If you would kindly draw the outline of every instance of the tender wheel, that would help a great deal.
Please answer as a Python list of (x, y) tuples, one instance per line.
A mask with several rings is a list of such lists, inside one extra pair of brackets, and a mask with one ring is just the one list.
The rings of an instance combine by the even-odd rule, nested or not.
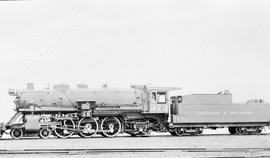
[(199, 134), (199, 130), (200, 129), (196, 128), (195, 129), (196, 132), (194, 132), (190, 133), (190, 135), (195, 136)]
[(72, 136), (74, 132), (75, 128), (75, 122), (74, 124), (73, 120), (69, 119), (65, 119), (63, 120), (59, 120), (58, 123), (60, 124), (56, 125), (56, 127), (54, 131), (57, 137), (62, 138), (67, 138)]
[(118, 118), (114, 117), (108, 117), (102, 120), (101, 125), (102, 135), (106, 137), (114, 137), (118, 135), (121, 130), (121, 124)]
[(236, 130), (236, 134), (240, 134), (238, 135), (244, 134), (244, 131), (240, 128), (242, 127), (237, 127), (235, 128)]
[(256, 134), (258, 134), (262, 132), (262, 127), (258, 127), (257, 129), (256, 127)]
[(20, 139), (23, 135), (23, 131), (20, 127), (19, 129), (12, 129), (10, 133), (11, 137), (14, 139)]
[(50, 129), (48, 128), (44, 128), (40, 129), (39, 133), (39, 137), (43, 139), (47, 139), (51, 134), (52, 133)]
[(229, 133), (235, 135), (233, 134), (237, 134), (236, 129), (235, 127), (229, 127), (228, 129)]
[(198, 131), (198, 135), (199, 133), (200, 135), (204, 132), (202, 131)]
[(98, 124), (96, 120), (92, 118), (83, 118), (79, 121), (78, 125), (78, 129), (83, 132), (80, 132), (78, 135), (85, 138), (89, 138), (92, 137), (97, 133), (98, 129)]
[(182, 128), (175, 128), (174, 132), (177, 136), (181, 136), (185, 133), (180, 129)]

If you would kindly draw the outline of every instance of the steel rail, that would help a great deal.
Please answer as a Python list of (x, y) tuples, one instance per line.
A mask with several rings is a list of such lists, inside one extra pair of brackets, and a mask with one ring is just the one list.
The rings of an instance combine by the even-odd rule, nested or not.
[(61, 148), (59, 149), (24, 149), (18, 150), (0, 149), (0, 155), (4, 154), (8, 155), (13, 154), (81, 154), (102, 153), (110, 153), (119, 152), (123, 153), (138, 152), (213, 152), (219, 152), (217, 153), (224, 152), (236, 153), (239, 152), (247, 153), (256, 152), (269, 152), (269, 156), (270, 154), (270, 148), (121, 148), (113, 149), (115, 148), (109, 149), (110, 148), (104, 149), (65, 149)]

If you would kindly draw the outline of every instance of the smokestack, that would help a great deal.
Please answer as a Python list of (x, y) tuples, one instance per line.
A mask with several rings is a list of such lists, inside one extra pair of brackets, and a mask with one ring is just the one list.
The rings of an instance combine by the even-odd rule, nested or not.
[(27, 83), (27, 90), (34, 90), (34, 83)]

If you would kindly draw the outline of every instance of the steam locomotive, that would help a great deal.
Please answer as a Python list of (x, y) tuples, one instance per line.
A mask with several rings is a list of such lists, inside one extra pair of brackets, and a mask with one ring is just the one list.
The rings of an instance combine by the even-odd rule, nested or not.
[(144, 85), (133, 85), (129, 88), (124, 89), (116, 88), (108, 88), (106, 85), (101, 88), (91, 89), (85, 84), (79, 84), (76, 89), (72, 89), (67, 85), (62, 84), (56, 85), (51, 89), (35, 90), (33, 84), (28, 84), (28, 89), (19, 91), (13, 89), (9, 90), (9, 95), (15, 97), (16, 112), (12, 118), (5, 124), (1, 124), (0, 131), (1, 137), (4, 133), (8, 133), (14, 139), (36, 135), (44, 139), (53, 135), (62, 138), (66, 138), (76, 135), (85, 138), (89, 138), (99, 134), (105, 137), (114, 137), (121, 133), (126, 133), (132, 136), (146, 136), (151, 134), (151, 132), (169, 132), (172, 136), (195, 135), (202, 134), (203, 130), (207, 128), (215, 129), (227, 127), (231, 134), (256, 134), (261, 133), (263, 128), (270, 125), (270, 104), (266, 104), (262, 99), (254, 100), (250, 100), (245, 103), (239, 104), (232, 103), (232, 96), (228, 91), (224, 91), (217, 94), (197, 94), (183, 95), (180, 87), (156, 87)]

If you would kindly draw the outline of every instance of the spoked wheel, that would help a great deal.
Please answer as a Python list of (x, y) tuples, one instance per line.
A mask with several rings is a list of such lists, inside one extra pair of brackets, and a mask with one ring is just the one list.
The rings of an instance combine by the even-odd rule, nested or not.
[(97, 133), (98, 129), (98, 124), (96, 120), (91, 117), (87, 118), (83, 118), (79, 121), (78, 125), (78, 129), (81, 131), (78, 135), (85, 138), (89, 138), (92, 137)]
[(182, 131), (181, 132), (181, 128), (175, 128), (174, 132), (177, 136), (181, 136), (185, 133)]
[(55, 130), (54, 130), (57, 137), (62, 138), (67, 138), (72, 136), (74, 132), (75, 128), (75, 122), (74, 124), (73, 120), (69, 119), (65, 119), (63, 120), (59, 120), (58, 123), (60, 124), (56, 125), (56, 126)]
[(43, 139), (47, 139), (51, 134), (52, 133), (51, 129), (47, 128), (41, 128), (39, 132), (39, 137)]
[(106, 118), (102, 120), (101, 125), (102, 135), (106, 137), (114, 137), (118, 135), (121, 130), (121, 124), (118, 118), (114, 117), (106, 117)]
[(23, 135), (23, 130), (20, 128), (15, 128), (17, 129), (12, 129), (10, 133), (11, 137), (14, 139), (20, 139)]

